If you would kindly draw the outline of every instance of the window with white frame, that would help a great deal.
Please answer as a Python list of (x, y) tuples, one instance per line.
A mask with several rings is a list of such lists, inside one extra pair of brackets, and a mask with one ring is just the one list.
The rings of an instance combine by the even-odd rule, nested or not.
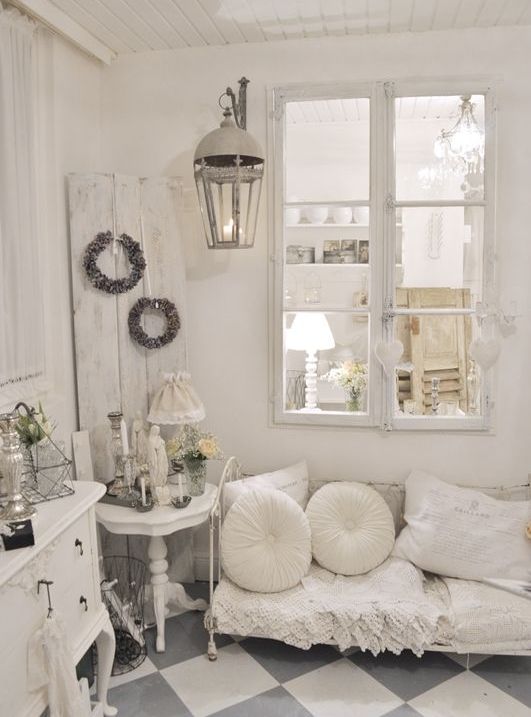
[(372, 426), (412, 429), (485, 429), (489, 427), (489, 371), (479, 357), (491, 327), (488, 307), (495, 304), (493, 266), (494, 125), (492, 96), (488, 86), (471, 83), (387, 83), (292, 86), (273, 90), (274, 234), (274, 419), (280, 423)]

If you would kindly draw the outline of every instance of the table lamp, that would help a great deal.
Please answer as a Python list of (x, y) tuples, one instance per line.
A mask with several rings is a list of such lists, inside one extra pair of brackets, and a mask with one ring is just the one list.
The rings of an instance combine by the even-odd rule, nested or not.
[(287, 332), (286, 349), (306, 351), (305, 376), (305, 407), (302, 411), (315, 411), (317, 407), (317, 351), (330, 349), (335, 347), (335, 341), (324, 312), (297, 312), (291, 327)]
[(181, 425), (199, 422), (205, 418), (205, 412), (204, 407), (191, 382), (191, 374), (181, 371), (177, 373), (167, 373), (163, 375), (164, 382), (153, 398), (148, 416), (148, 422), (163, 425)]

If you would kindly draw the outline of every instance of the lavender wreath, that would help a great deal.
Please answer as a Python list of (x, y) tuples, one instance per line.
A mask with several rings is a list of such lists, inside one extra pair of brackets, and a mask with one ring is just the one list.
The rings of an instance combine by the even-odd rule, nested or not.
[(118, 240), (124, 249), (131, 268), (129, 276), (119, 279), (112, 279), (103, 273), (97, 266), (97, 259), (103, 251), (114, 240), (111, 231), (98, 233), (93, 241), (88, 244), (83, 259), (83, 266), (90, 281), (95, 288), (114, 295), (128, 292), (142, 279), (146, 265), (145, 259), (139, 243), (127, 234), (121, 234)]
[[(129, 313), (128, 320), (129, 333), (132, 339), (142, 346), (148, 349), (158, 349), (174, 340), (180, 328), (180, 318), (175, 305), (167, 299), (162, 299), (143, 297), (136, 301)], [(151, 337), (145, 332), (140, 323), (142, 315), (148, 309), (159, 311), (165, 316), (167, 324), (165, 332), (159, 336), (155, 337)]]

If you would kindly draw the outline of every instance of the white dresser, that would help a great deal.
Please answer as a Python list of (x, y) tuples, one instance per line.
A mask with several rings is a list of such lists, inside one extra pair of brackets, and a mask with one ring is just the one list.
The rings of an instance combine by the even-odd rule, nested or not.
[(70, 496), (38, 505), (38, 515), (34, 521), (35, 547), (0, 553), (0, 714), (12, 717), (38, 717), (46, 707), (46, 694), (44, 690), (30, 693), (27, 688), (28, 640), (47, 618), (48, 600), (46, 586), (42, 584), (38, 593), (38, 580), (54, 581), (50, 589), (52, 606), (65, 623), (74, 659), (77, 663), (95, 639), (98, 651), (98, 700), (103, 704), (104, 714), (108, 717), (116, 714), (116, 710), (107, 704), (107, 691), (115, 649), (114, 633), (106, 610), (101, 601), (96, 528), (94, 505), (105, 491), (105, 485), (93, 482), (74, 482), (75, 494)]

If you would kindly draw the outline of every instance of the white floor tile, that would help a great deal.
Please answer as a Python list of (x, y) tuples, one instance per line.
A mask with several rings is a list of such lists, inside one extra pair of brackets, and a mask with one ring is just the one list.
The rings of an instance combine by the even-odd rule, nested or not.
[(209, 662), (207, 656), (203, 655), (161, 670), (161, 673), (195, 717), (204, 717), (275, 687), (279, 684), (259, 663), (237, 644), (232, 644), (219, 650), (217, 662)]
[(283, 685), (307, 710), (317, 717), (344, 717), (348, 714), (370, 717), (380, 717), (402, 704), (402, 700), (347, 659), (341, 659), (288, 682)]
[(465, 668), (471, 669), (489, 657), (491, 655), (477, 654), (470, 654), (444, 653), (445, 655), (453, 660), (458, 664)]
[(142, 664), (134, 670), (121, 675), (111, 677), (109, 688), (110, 689), (153, 673), (157, 671), (156, 667), (147, 657)]
[(529, 708), (471, 672), (467, 671), (456, 676), (421, 695), (409, 701), (409, 705), (426, 717), (499, 717), (504, 714), (513, 717), (530, 717)]

